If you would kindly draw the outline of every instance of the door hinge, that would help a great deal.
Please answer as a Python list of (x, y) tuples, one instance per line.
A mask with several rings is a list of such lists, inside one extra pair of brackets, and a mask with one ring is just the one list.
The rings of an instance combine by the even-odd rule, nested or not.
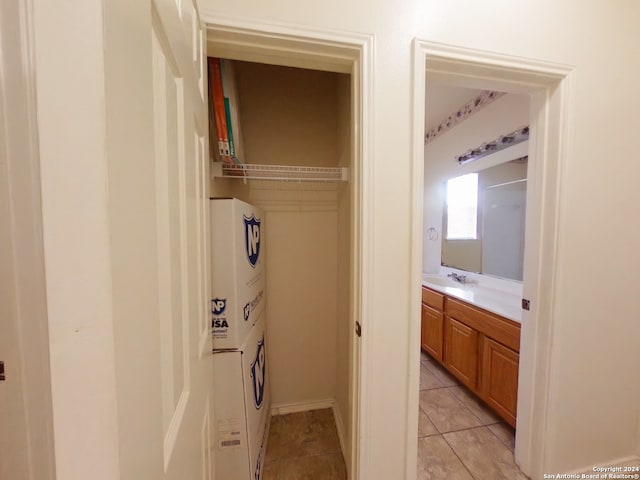
[(525, 310), (529, 311), (530, 309), (530, 300), (523, 298), (522, 301), (522, 309)]
[(4, 362), (2, 361), (0, 361), (0, 381), (4, 381), (6, 380)]
[(362, 333), (362, 329), (361, 325), (357, 320), (356, 322), (355, 329), (357, 337), (361, 337)]

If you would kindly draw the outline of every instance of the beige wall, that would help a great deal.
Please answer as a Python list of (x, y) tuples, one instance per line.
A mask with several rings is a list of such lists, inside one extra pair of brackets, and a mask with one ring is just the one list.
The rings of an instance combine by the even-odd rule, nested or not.
[(236, 62), (236, 74), (246, 159), (246, 163), (285, 165), (336, 166), (337, 162), (337, 74), (326, 72), (246, 62)]
[[(619, 282), (621, 270), (636, 278), (640, 263), (628, 256), (640, 243), (640, 227), (633, 222), (640, 196), (637, 186), (640, 164), (629, 160), (636, 157), (635, 140), (629, 134), (640, 127), (640, 118), (630, 112), (638, 110), (640, 99), (632, 94), (640, 69), (638, 58), (640, 4), (625, 0), (564, 1), (522, 1), (513, 9), (502, 1), (455, 0), (450, 2), (401, 0), (373, 4), (365, 0), (331, 0), (313, 3), (278, 0), (262, 3), (249, 0), (200, 0), (201, 11), (214, 15), (228, 15), (375, 35), (373, 98), (372, 180), (376, 194), (372, 212), (373, 231), (371, 317), (366, 319), (372, 355), (367, 367), (373, 383), (367, 405), (370, 449), (366, 454), (366, 480), (402, 478), (405, 471), (408, 352), (407, 347), (410, 314), (416, 307), (409, 305), (410, 265), (421, 260), (410, 257), (411, 127), (411, 41), (416, 37), (450, 45), (573, 65), (570, 137), (563, 158), (561, 185), (557, 283), (552, 286), (555, 299), (550, 391), (544, 470), (556, 472), (609, 461), (635, 453), (639, 442), (636, 419), (640, 411), (640, 383), (636, 370), (637, 345), (633, 339), (640, 338), (640, 323), (636, 322), (635, 281)], [(595, 224), (601, 232), (617, 231), (622, 221), (626, 226), (625, 235), (605, 237), (593, 234)], [(625, 382), (626, 395), (611, 394), (612, 378)], [(615, 346), (615, 355), (599, 354), (607, 346)]]
[[(337, 313), (336, 306), (337, 248), (336, 208), (319, 211), (301, 208), (297, 211), (278, 211), (267, 206), (265, 221), (267, 329), (268, 335), (267, 351), (271, 364), (270, 374), (272, 403), (273, 407), (333, 399), (336, 391), (336, 343)], [(254, 202), (260, 205), (264, 202)]]

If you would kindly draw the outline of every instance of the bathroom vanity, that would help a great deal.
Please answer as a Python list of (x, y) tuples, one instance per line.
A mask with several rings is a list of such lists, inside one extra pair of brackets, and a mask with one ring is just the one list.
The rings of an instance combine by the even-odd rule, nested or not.
[(424, 350), (442, 365), (511, 425), (515, 427), (517, 402), (520, 332), (519, 314), (516, 295), (476, 285), (457, 285), (445, 277), (424, 275), (422, 291), (422, 312), (421, 345)]

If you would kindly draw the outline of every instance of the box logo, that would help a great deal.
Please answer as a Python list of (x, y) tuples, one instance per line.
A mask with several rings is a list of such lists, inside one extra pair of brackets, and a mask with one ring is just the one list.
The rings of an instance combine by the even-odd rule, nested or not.
[(255, 268), (258, 261), (260, 251), (261, 239), (261, 230), (260, 232), (261, 221), (257, 219), (253, 215), (250, 217), (243, 216), (245, 228), (245, 246), (248, 260), (251, 266)]
[(224, 299), (218, 298), (214, 298), (211, 302), (211, 313), (215, 315), (220, 315), (225, 312), (227, 299), (225, 297)]
[(256, 409), (260, 409), (263, 403), (266, 379), (266, 354), (264, 342), (264, 335), (258, 343), (255, 358), (251, 365), (251, 374), (253, 387), (254, 399)]
[(226, 309), (227, 303), (227, 298), (219, 298), (217, 297), (211, 300), (211, 305), (212, 321), (211, 325), (213, 338), (227, 338), (228, 334), (229, 324), (227, 318), (223, 315)]

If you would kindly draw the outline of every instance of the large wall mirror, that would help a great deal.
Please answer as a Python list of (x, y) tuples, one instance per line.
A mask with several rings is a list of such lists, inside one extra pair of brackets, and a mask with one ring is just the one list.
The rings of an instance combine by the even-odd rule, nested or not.
[(473, 272), (519, 281), (523, 280), (523, 266), (526, 210), (527, 170), (528, 157), (522, 157), (473, 173), (449, 179), (445, 183), (445, 203), (443, 211), (443, 232), (441, 257), (442, 265)]

